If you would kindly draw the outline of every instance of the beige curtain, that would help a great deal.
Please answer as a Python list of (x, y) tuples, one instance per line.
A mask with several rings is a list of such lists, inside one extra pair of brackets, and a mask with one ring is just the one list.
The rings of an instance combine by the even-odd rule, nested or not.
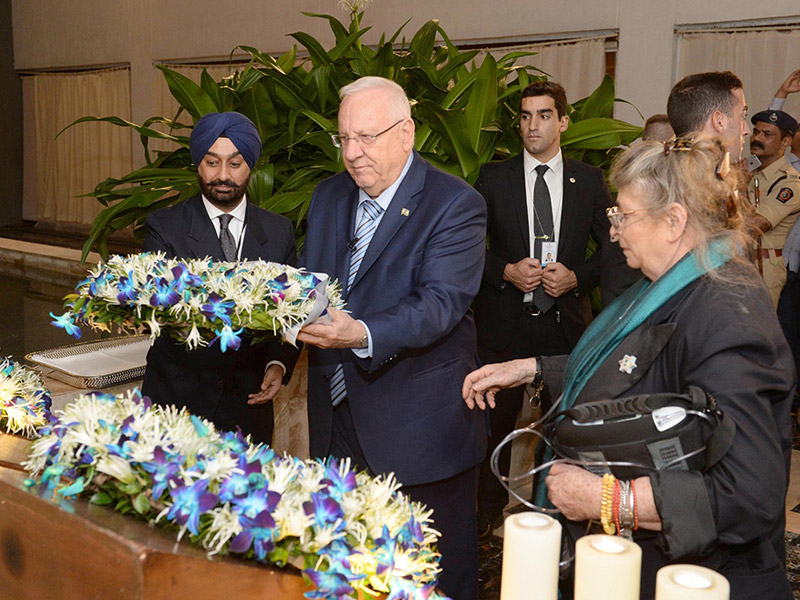
[[(767, 108), (779, 86), (792, 71), (800, 67), (800, 28), (790, 31), (775, 31), (712, 33), (687, 33), (680, 36), (679, 41), (678, 79), (692, 73), (721, 70), (731, 70), (742, 79), (750, 115)], [(800, 93), (790, 95), (783, 109), (796, 118), (800, 118)]]
[(37, 220), (90, 224), (103, 207), (93, 198), (79, 198), (75, 196), (92, 191), (97, 183), (108, 177), (119, 177), (132, 171), (130, 130), (103, 123), (85, 123), (74, 126), (55, 139), (59, 131), (78, 118), (89, 115), (102, 117), (115, 115), (130, 120), (130, 73), (128, 68), (81, 73), (44, 73), (34, 75), (34, 112), (35, 164)]
[[(154, 115), (173, 119), (179, 108), (179, 104), (172, 95), (170, 91), (163, 73), (160, 69), (154, 68)], [(237, 68), (242, 69), (241, 65), (233, 65), (232, 68), (227, 64), (198, 64), (186, 65), (170, 64), (165, 66), (190, 79), (199, 85), (203, 68), (207, 69), (210, 76), (217, 81), (229, 75)], [(155, 150), (174, 150), (176, 145), (164, 140), (150, 140), (149, 147)], [(189, 125), (192, 125), (192, 118), (187, 112), (182, 112), (178, 118), (179, 122)], [(167, 128), (160, 125), (154, 125), (153, 127), (167, 133)], [(188, 135), (189, 130), (178, 130), (176, 134)]]
[(605, 37), (558, 43), (546, 43), (498, 48), (492, 48), (491, 53), (497, 59), (510, 52), (522, 51), (538, 53), (533, 56), (519, 58), (516, 63), (520, 65), (531, 65), (543, 70), (549, 75), (551, 80), (558, 82), (565, 88), (568, 100), (571, 103), (586, 97), (592, 93), (602, 81), (606, 72), (605, 49)]

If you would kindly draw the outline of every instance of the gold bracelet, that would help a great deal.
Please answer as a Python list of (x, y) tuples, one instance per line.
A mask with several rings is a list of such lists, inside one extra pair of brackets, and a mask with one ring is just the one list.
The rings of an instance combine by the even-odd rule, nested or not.
[(611, 474), (607, 473), (603, 475), (601, 505), (601, 523), (606, 534), (611, 535), (615, 535), (616, 529), (613, 519), (613, 494), (616, 478)]

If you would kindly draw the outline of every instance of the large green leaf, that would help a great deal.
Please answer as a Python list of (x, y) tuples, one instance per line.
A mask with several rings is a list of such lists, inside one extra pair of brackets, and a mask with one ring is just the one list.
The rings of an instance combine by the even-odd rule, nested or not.
[(590, 150), (604, 150), (633, 142), (641, 133), (641, 127), (617, 120), (602, 118), (590, 118), (571, 124), (562, 135), (562, 146)]
[(599, 87), (588, 97), (584, 101), (580, 101), (579, 110), (583, 118), (610, 118), (613, 116), (614, 94), (614, 84), (613, 79), (608, 75), (605, 76)]
[(216, 107), (211, 97), (199, 86), (190, 79), (181, 74), (174, 71), (163, 65), (156, 65), (163, 72), (171, 93), (181, 106), (183, 108), (196, 119), (198, 119), (205, 114), (216, 112)]
[(479, 149), (482, 130), (495, 116), (497, 105), (497, 72), (496, 63), (491, 54), (487, 54), (479, 70), (471, 91), (465, 112), (465, 117), (467, 132), (473, 150), (477, 153)]

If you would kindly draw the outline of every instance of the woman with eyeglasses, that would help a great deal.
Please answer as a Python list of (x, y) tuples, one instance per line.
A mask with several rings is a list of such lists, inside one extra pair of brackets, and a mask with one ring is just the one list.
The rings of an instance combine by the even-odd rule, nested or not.
[(707, 470), (686, 470), (686, 462), (664, 470), (650, 468), (633, 477), (599, 476), (576, 464), (556, 463), (551, 467), (536, 497), (536, 506), (550, 502), (567, 519), (566, 526), (575, 534), (623, 531), (643, 548), (641, 599), (653, 598), (656, 570), (669, 563), (695, 563), (720, 571), (731, 583), (731, 599), (789, 599), (793, 597), (785, 574), (784, 509), (791, 450), (791, 407), (796, 377), (790, 352), (761, 279), (746, 256), (752, 242), (744, 227), (749, 208), (739, 193), (739, 170), (730, 168), (728, 156), (716, 141), (679, 139), (668, 142), (643, 142), (624, 151), (611, 170), (611, 184), (618, 190), (617, 205), (607, 210), (612, 240), (619, 242), (629, 265), (646, 275), (598, 316), (569, 356), (538, 357), (485, 366), (467, 376), (463, 386), (463, 396), (469, 408), (494, 406), (494, 393), (503, 388), (528, 384), (547, 386), (559, 412), (590, 401), (669, 392), (680, 394), (695, 386), (712, 395), (720, 409), (736, 426), (727, 451)]

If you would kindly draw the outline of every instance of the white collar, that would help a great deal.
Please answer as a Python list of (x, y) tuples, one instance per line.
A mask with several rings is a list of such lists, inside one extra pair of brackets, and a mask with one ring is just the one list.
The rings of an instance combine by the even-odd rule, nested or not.
[(245, 219), (247, 204), (247, 198), (245, 194), (239, 204), (230, 212), (226, 213), (211, 203), (206, 197), (201, 195), (205, 209), (209, 217), (212, 221), (223, 214), (228, 214), (232, 216), (234, 220), (237, 220), (243, 223)]
[(563, 168), (563, 156), (560, 147), (558, 151), (550, 160), (545, 163), (541, 162), (533, 156), (526, 150), (523, 151), (523, 162), (526, 173), (531, 174), (535, 171), (536, 167), (542, 164), (546, 164), (554, 173), (558, 173)]

